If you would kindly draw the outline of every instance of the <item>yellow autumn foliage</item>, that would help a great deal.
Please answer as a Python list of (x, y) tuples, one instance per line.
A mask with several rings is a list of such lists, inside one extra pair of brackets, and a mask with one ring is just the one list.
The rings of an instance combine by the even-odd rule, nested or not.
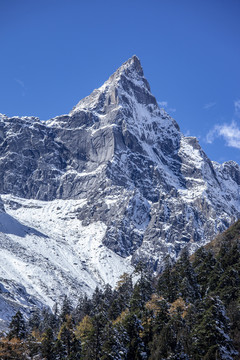
[(186, 316), (189, 305), (187, 305), (185, 301), (180, 297), (172, 303), (171, 304), (169, 311), (170, 315), (173, 315), (180, 311), (182, 318), (184, 318)]
[(94, 329), (91, 317), (87, 315), (86, 315), (79, 324), (76, 328), (75, 335), (77, 339), (81, 339), (82, 343), (83, 343), (86, 338), (89, 338), (94, 330)]
[(128, 308), (123, 311), (122, 312), (117, 318), (117, 319), (112, 322), (113, 324), (114, 325), (115, 325), (122, 322), (129, 313), (129, 309)]
[(154, 293), (155, 294), (152, 294), (151, 298), (145, 305), (145, 306), (148, 310), (152, 310), (155, 314), (156, 313), (160, 310), (161, 306), (160, 303), (165, 300), (164, 299), (163, 297), (158, 295)]

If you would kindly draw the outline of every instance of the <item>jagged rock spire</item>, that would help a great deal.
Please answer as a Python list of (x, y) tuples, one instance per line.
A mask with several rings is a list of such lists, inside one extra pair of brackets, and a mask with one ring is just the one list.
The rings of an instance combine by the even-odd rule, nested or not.
[(124, 94), (123, 98), (123, 102), (127, 101), (126, 100), (126, 96), (130, 95), (135, 97), (138, 102), (142, 103), (147, 104), (151, 103), (157, 106), (156, 98), (151, 94), (149, 84), (147, 80), (145, 79), (142, 67), (139, 58), (135, 55), (134, 55), (121, 65), (109, 78), (100, 88), (94, 90), (91, 94), (80, 101), (72, 110), (68, 115), (72, 115), (79, 111), (86, 110), (93, 110), (100, 109), (108, 107), (108, 103), (114, 104), (119, 104), (119, 93)]
[(114, 74), (124, 72), (128, 75), (133, 73), (137, 73), (138, 75), (142, 77), (144, 76), (143, 71), (139, 58), (135, 55), (134, 55), (121, 65)]

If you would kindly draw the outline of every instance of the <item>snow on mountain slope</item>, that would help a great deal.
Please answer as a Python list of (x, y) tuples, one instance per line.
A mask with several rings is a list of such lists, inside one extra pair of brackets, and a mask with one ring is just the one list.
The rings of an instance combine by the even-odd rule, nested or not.
[(43, 122), (33, 117), (12, 117), (0, 116), (0, 191), (5, 209), (1, 204), (0, 233), (2, 261), (0, 276), (24, 285), (28, 293), (38, 297), (42, 303), (52, 305), (57, 298), (66, 292), (73, 296), (82, 291), (90, 294), (96, 285), (108, 282), (114, 285), (122, 272), (132, 270), (132, 266), (142, 258), (156, 271), (161, 270), (163, 257), (168, 253), (174, 258), (186, 244), (192, 250), (211, 240), (216, 233), (223, 230), (240, 217), (240, 165), (230, 161), (221, 165), (210, 161), (200, 146), (196, 138), (183, 136), (175, 120), (159, 107), (144, 76), (139, 59), (134, 56), (126, 62), (98, 89), (78, 103), (70, 113)]
[(0, 276), (11, 279), (15, 279), (21, 283), (43, 302), (51, 306), (59, 298), (65, 294), (73, 296), (79, 294), (79, 290), (90, 295), (97, 285), (102, 285), (108, 283), (114, 286), (122, 273), (132, 271), (129, 260), (122, 258), (101, 244), (106, 230), (105, 223), (98, 222), (83, 227), (75, 215), (75, 210), (82, 207), (86, 201), (82, 200), (56, 200), (47, 202), (36, 200), (21, 199), (8, 195), (4, 195), (5, 208), (8, 213), (9, 222), (16, 223), (16, 227), (6, 228), (3, 231), (8, 239), (8, 244), (2, 252), (1, 271)]

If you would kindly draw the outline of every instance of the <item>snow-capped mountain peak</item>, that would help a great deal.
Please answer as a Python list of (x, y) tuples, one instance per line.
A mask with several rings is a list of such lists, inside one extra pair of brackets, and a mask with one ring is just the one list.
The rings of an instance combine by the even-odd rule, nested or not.
[[(141, 94), (146, 94), (150, 95), (150, 86), (144, 76), (142, 68), (139, 60), (135, 55), (127, 61), (119, 68), (110, 77), (99, 89), (95, 89), (92, 94), (81, 100), (68, 115), (72, 115), (79, 111), (85, 110), (88, 111), (96, 111), (100, 115), (105, 114), (108, 110), (120, 105), (124, 105), (127, 101), (126, 94), (133, 96), (140, 102), (142, 101), (144, 96)], [(150, 96), (149, 103), (151, 102), (155, 105), (157, 104), (154, 97)]]
[[(0, 269), (0, 277), (22, 283), (28, 293), (38, 298), (44, 303), (52, 304), (66, 287), (72, 296), (81, 291), (91, 292), (94, 286), (110, 282), (113, 286), (123, 271), (132, 271), (132, 266), (142, 258), (156, 271), (160, 270), (164, 256), (168, 253), (174, 258), (187, 243), (191, 250), (211, 240), (216, 233), (223, 230), (240, 216), (240, 170), (238, 164), (231, 162), (220, 165), (210, 161), (194, 137), (183, 137), (175, 120), (159, 107), (144, 76), (139, 59), (135, 55), (126, 62), (98, 89), (78, 103), (69, 114), (58, 116), (43, 123), (36, 118), (0, 117), (0, 192), (6, 213), (0, 218), (0, 239), (3, 265)], [(17, 229), (14, 233), (9, 230), (9, 224), (15, 224)], [(23, 277), (19, 277), (20, 271), (24, 273)]]

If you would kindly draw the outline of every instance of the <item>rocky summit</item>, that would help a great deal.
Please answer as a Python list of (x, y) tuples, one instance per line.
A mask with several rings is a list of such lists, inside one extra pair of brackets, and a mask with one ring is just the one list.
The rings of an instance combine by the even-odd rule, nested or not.
[[(211, 161), (201, 148), (196, 138), (183, 136), (175, 120), (159, 107), (151, 91), (138, 58), (134, 56), (127, 61), (98, 89), (82, 100), (67, 114), (45, 121), (32, 117), (14, 117), (0, 116), (0, 245), (1, 249), (0, 284), (0, 300), (14, 309), (43, 304), (52, 306), (57, 299), (65, 294), (75, 296), (81, 292), (91, 293), (97, 285), (108, 283), (114, 286), (122, 272), (130, 272), (139, 260), (145, 260), (154, 271), (161, 271), (163, 256), (177, 257), (181, 249), (188, 245), (191, 251), (211, 240), (215, 234), (222, 231), (240, 217), (240, 169), (238, 164), (232, 161), (220, 164)], [(3, 321), (9, 321), (6, 315)]]

